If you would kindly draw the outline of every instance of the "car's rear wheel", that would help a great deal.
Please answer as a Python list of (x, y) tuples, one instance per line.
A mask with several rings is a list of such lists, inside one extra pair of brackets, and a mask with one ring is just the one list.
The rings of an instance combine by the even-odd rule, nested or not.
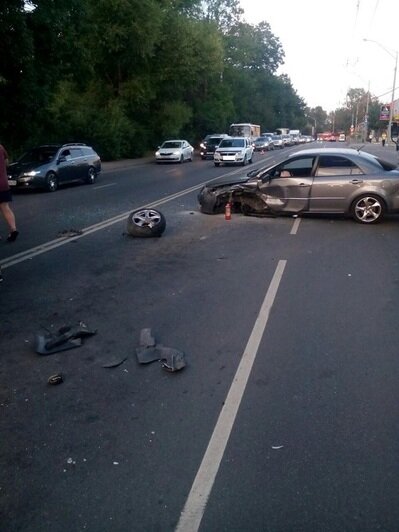
[(165, 229), (166, 225), (166, 221), (164, 216), (161, 212), (154, 209), (144, 208), (132, 212), (129, 216), (127, 222), (127, 231), (131, 236), (140, 237), (157, 237), (161, 236)]
[(54, 192), (57, 190), (58, 186), (58, 180), (56, 174), (53, 172), (49, 172), (46, 178), (46, 190), (49, 192)]
[(87, 184), (94, 184), (94, 181), (95, 183), (97, 177), (97, 173), (94, 167), (90, 167), (88, 170), (87, 176), (86, 180)]
[(385, 213), (386, 209), (384, 201), (378, 196), (371, 194), (363, 195), (358, 198), (352, 203), (351, 210), (351, 214), (355, 221), (359, 223), (370, 224), (376, 223), (380, 221), (383, 217)]

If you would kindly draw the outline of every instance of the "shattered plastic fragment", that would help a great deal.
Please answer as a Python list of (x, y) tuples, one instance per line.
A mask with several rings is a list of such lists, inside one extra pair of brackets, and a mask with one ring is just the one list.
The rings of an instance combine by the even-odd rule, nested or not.
[(171, 348), (163, 348), (163, 355), (162, 360), (163, 362), (162, 366), (166, 371), (171, 372), (179, 371), (185, 367), (184, 353), (175, 349)]
[(97, 330), (89, 330), (86, 324), (81, 322), (76, 326), (64, 326), (59, 329), (57, 333), (49, 333), (46, 335), (37, 334), (35, 340), (35, 348), (36, 352), (43, 355), (47, 355), (66, 350), (81, 346), (82, 344), (82, 338), (96, 334)]
[(60, 237), (71, 237), (78, 236), (83, 234), (83, 232), (82, 230), (72, 229), (67, 229), (59, 232), (57, 236)]
[(136, 348), (136, 353), (139, 364), (147, 364), (156, 361), (162, 361), (162, 366), (166, 371), (173, 372), (178, 371), (184, 368), (186, 364), (184, 358), (184, 353), (176, 349), (164, 346), (161, 344), (157, 344), (154, 338), (151, 334), (151, 329), (142, 329), (140, 336), (140, 347)]
[(152, 336), (150, 328), (145, 328), (141, 330), (140, 337), (140, 346), (147, 347), (152, 347), (156, 345), (156, 342), (154, 337)]
[(104, 368), (114, 368), (120, 366), (123, 362), (127, 360), (127, 356), (124, 356), (118, 359), (116, 358), (112, 361), (106, 363), (101, 366)]

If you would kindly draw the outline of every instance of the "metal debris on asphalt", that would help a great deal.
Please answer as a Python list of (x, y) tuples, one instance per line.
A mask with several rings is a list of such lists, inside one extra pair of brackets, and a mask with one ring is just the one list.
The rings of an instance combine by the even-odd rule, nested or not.
[(63, 382), (63, 378), (62, 374), (57, 374), (50, 376), (48, 379), (48, 384), (53, 385), (57, 385)]

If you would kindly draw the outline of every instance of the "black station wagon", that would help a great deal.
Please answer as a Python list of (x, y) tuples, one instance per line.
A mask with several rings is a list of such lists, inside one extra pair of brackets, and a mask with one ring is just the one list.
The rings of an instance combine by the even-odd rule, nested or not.
[(8, 167), (8, 181), (11, 188), (18, 189), (43, 188), (53, 193), (60, 185), (76, 182), (94, 183), (101, 170), (101, 160), (99, 156), (91, 147), (81, 143), (72, 143), (61, 145), (44, 145), (31, 149)]

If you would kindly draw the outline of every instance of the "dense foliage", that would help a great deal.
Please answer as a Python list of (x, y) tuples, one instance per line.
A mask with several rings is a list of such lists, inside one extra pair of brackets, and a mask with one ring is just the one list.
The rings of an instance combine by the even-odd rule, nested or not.
[[(319, 132), (331, 125), (331, 117), (320, 108), (309, 109), (297, 94), (288, 76), (276, 74), (284, 59), (284, 49), (266, 21), (254, 26), (245, 22), (239, 0), (9, 0), (0, 4), (0, 46), (2, 53), (0, 68), (0, 139), (15, 157), (26, 148), (39, 143), (78, 141), (90, 143), (106, 159), (141, 156), (167, 137), (185, 137), (194, 144), (208, 132), (226, 132), (231, 122), (253, 122), (261, 125), (262, 131), (272, 131), (279, 127), (288, 127), (309, 133), (314, 123)], [(347, 108), (334, 114), (338, 127), (347, 131), (355, 108), (358, 116), (364, 115), (365, 94), (352, 94)]]
[(306, 124), (304, 102), (296, 93), (288, 78), (275, 74), (284, 57), (282, 46), (266, 22), (253, 26), (243, 21), (239, 0), (30, 0), (8, 0), (0, 6), (0, 46), (3, 51), (0, 67), (0, 137), (12, 154), (17, 154), (30, 145), (47, 142), (83, 141), (92, 144), (104, 159), (138, 156), (154, 148), (164, 137), (185, 137), (195, 144), (204, 134), (215, 131), (226, 131), (230, 123), (238, 121), (260, 123), (264, 132), (288, 124), (299, 127)]

